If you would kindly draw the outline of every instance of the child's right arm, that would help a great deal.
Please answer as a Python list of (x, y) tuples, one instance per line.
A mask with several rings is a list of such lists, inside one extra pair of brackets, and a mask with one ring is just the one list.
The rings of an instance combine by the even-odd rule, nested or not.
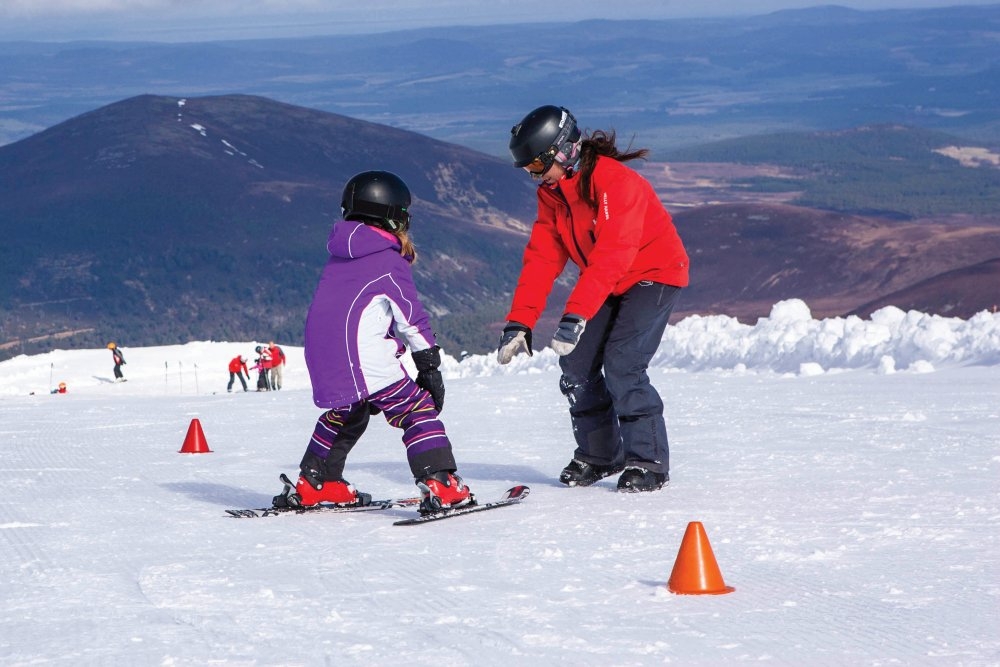
[(428, 349), (436, 345), (436, 337), (431, 327), (429, 317), (423, 306), (412, 278), (412, 273), (407, 263), (404, 271), (393, 272), (393, 284), (396, 288), (386, 295), (390, 303), (397, 333), (402, 336), (411, 352)]

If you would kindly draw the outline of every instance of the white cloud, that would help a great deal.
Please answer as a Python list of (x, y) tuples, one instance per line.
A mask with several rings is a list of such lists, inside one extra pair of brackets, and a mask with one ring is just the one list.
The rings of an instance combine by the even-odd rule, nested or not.
[(161, 0), (7, 0), (0, 5), (0, 15), (16, 16), (51, 16), (108, 12), (126, 12), (136, 10), (146, 10), (163, 6), (167, 3)]

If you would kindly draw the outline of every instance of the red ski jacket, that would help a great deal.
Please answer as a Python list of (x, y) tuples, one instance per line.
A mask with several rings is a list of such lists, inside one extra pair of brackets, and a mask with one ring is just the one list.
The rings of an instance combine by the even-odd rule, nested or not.
[(245, 363), (242, 361), (240, 356), (237, 356), (229, 362), (228, 369), (231, 373), (237, 373), (241, 372), (245, 374), (249, 377), (249, 372)]
[(553, 187), (540, 185), (537, 191), (538, 213), (523, 258), (523, 266), (507, 319), (533, 328), (543, 310), (552, 287), (569, 259), (580, 268), (580, 276), (562, 311), (591, 319), (609, 296), (622, 294), (640, 281), (652, 281), (679, 287), (687, 287), (689, 280), (689, 259), (671, 218), (649, 183), (633, 169), (611, 158), (600, 156), (591, 177), (598, 209), (593, 211), (577, 194), (578, 174), (562, 180)]

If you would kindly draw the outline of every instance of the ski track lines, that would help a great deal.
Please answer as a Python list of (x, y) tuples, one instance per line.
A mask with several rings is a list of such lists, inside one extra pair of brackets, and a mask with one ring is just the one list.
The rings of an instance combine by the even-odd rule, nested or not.
[[(420, 527), (390, 526), (413, 510), (239, 520), (222, 516), (224, 506), (249, 506), (278, 491), (277, 472), (294, 470), (316, 414), (305, 393), (227, 398), (198, 399), (122, 397), (114, 401), (76, 397), (65, 415), (72, 425), (49, 425), (50, 411), (17, 401), (17, 424), (41, 423), (37, 431), (9, 427), (0, 448), (0, 472), (8, 497), (0, 502), (0, 583), (8, 613), (0, 622), (0, 662), (75, 664), (268, 664), (279, 654), (281, 664), (457, 665), (567, 664), (598, 667), (658, 664), (717, 665), (752, 661), (784, 665), (983, 664), (1000, 653), (995, 627), (1000, 545), (996, 474), (997, 442), (969, 442), (970, 420), (996, 414), (995, 389), (969, 387), (961, 397), (941, 400), (947, 378), (922, 377), (920, 398), (903, 407), (894, 397), (895, 378), (854, 375), (876, 407), (859, 405), (844, 381), (654, 374), (666, 399), (674, 460), (672, 485), (658, 494), (617, 495), (613, 477), (589, 488), (566, 489), (553, 480), (571, 452), (569, 428), (562, 411), (548, 423), (533, 414), (533, 397), (563, 411), (553, 373), (510, 378), (532, 400), (503, 402), (484, 420), (455, 418), (449, 428), (463, 472), (484, 499), (520, 481), (532, 487), (531, 497), (517, 506)], [(703, 521), (725, 579), (737, 592), (722, 596), (676, 596), (665, 588), (685, 527), (693, 520)], [(376, 421), (351, 458), (351, 482), (380, 496), (408, 495), (413, 489), (395, 431)], [(201, 415), (212, 454), (178, 455), (189, 420)], [(496, 392), (473, 386), (453, 393), (448, 410), (464, 415)], [(258, 414), (286, 409), (297, 430), (260, 426)], [(74, 635), (55, 655), (39, 641), (40, 627)], [(504, 435), (503, 423), (530, 424), (524, 434)]]
[[(48, 572), (54, 567), (44, 542), (52, 537), (50, 522), (44, 519), (45, 509), (29, 510), (30, 505), (21, 504), (23, 500), (36, 494), (37, 485), (55, 477), (75, 471), (62, 449), (50, 445), (39, 430), (14, 429), (6, 428), (0, 435), (4, 444), (0, 464), (5, 495), (18, 499), (17, 503), (0, 501), (0, 567), (5, 579), (11, 584), (23, 577), (34, 584), (44, 585)], [(15, 417), (5, 406), (5, 412), (22, 424), (23, 414), (38, 415), (25, 418), (31, 421), (42, 417), (43, 412), (33, 406), (12, 406), (11, 411), (21, 413)]]
[[(134, 468), (132, 475), (117, 475), (108, 467), (109, 453), (120, 449), (121, 431), (144, 427), (127, 421), (103, 400), (90, 406), (84, 419), (69, 424), (52, 421), (51, 409), (39, 403), (29, 406), (26, 420), (44, 427), (8, 435), (9, 441), (3, 448), (0, 469), (4, 486), (17, 500), (17, 504), (0, 502), (0, 540), (5, 586), (22, 589), (16, 597), (7, 599), (11, 613), (3, 623), (1, 635), (9, 648), (11, 638), (34, 635), (36, 627), (48, 627), (56, 634), (69, 627), (86, 639), (77, 650), (59, 656), (64, 663), (112, 661), (125, 652), (141, 661), (140, 654), (123, 626), (140, 620), (148, 610), (136, 594), (134, 580), (120, 572), (129, 570), (134, 536), (144, 534), (140, 529), (106, 532), (102, 520), (96, 526), (88, 515), (96, 498), (107, 497), (113, 502), (105, 511), (121, 513), (124, 527), (141, 520), (123, 504), (123, 497), (115, 491), (123, 479), (136, 479), (143, 457), (122, 451), (123, 469)], [(99, 562), (80, 561), (76, 551), (103, 553)], [(18, 651), (0, 651), (6, 664), (19, 664)], [(28, 654), (22, 659), (33, 662)]]
[[(440, 541), (423, 532), (427, 526), (406, 531), (390, 525), (393, 518), (408, 515), (405, 510), (388, 510), (375, 514), (351, 515), (325, 516), (279, 517), (248, 529), (247, 522), (225, 522), (233, 542), (248, 540), (243, 560), (252, 571), (266, 564), (269, 575), (265, 583), (240, 576), (238, 565), (212, 566), (210, 554), (193, 555), (188, 562), (145, 568), (138, 584), (151, 603), (175, 616), (179, 623), (231, 628), (210, 641), (223, 655), (251, 658), (246, 647), (266, 642), (287, 642), (289, 637), (310, 638), (305, 653), (337, 656), (370, 664), (394, 664), (404, 655), (408, 664), (485, 664), (469, 646), (479, 646), (489, 654), (519, 655), (519, 649), (507, 637), (505, 631), (491, 628), (496, 618), (504, 628), (509, 608), (480, 609), (476, 599), (481, 592), (476, 584), (468, 584), (468, 570), (478, 558), (476, 545), (466, 544), (463, 556), (460, 531), (439, 535)], [(406, 569), (386, 568), (379, 551), (384, 548), (411, 548)], [(205, 619), (202, 609), (227, 609), (228, 618)], [(262, 605), (270, 610), (267, 624), (253, 621)], [(296, 647), (289, 647), (289, 664), (311, 664), (309, 659), (296, 660)], [(346, 542), (336, 542), (336, 535), (346, 527), (351, 536)], [(406, 609), (389, 617), (381, 616), (379, 609)], [(420, 645), (412, 642), (413, 627), (420, 627)], [(221, 585), (225, 587), (225, 599), (212, 598)], [(184, 659), (186, 654), (174, 652), (173, 658)], [(204, 652), (193, 648), (193, 656)]]
[[(975, 659), (985, 638), (995, 636), (998, 559), (996, 481), (988, 460), (997, 443), (972, 441), (967, 435), (969, 420), (996, 413), (996, 389), (972, 394), (964, 405), (940, 400), (940, 387), (928, 378), (922, 410), (905, 409), (893, 397), (893, 378), (880, 378), (885, 394), (875, 411), (850, 396), (824, 393), (790, 397), (779, 382), (739, 405), (739, 413), (754, 412), (759, 418), (747, 423), (698, 424), (698, 405), (673, 409), (697, 427), (691, 440), (683, 438), (687, 425), (675, 423), (670, 434), (687, 449), (682, 463), (673, 469), (686, 487), (677, 503), (690, 504), (695, 516), (699, 505), (711, 506), (714, 495), (741, 497), (740, 486), (752, 485), (758, 495), (751, 505), (716, 515), (701, 513), (711, 535), (713, 529), (729, 536), (715, 547), (726, 580), (743, 596), (771, 592), (780, 604), (759, 609), (775, 616), (774, 626), (791, 648), (828, 664), (861, 662), (899, 654), (962, 660)], [(777, 637), (744, 638), (733, 647), (731, 658), (767, 658), (767, 654), (742, 653), (746, 646), (773, 647)], [(894, 573), (894, 563), (917, 563), (920, 587), (901, 585), (898, 579), (911, 580), (913, 573)], [(816, 507), (825, 507), (836, 520), (809, 526)], [(741, 545), (745, 556), (726, 563), (729, 543)], [(713, 438), (739, 438), (738, 456)], [(967, 618), (960, 628), (941, 632), (948, 618)], [(810, 483), (811, 506), (803, 508), (801, 483)], [(832, 638), (829, 646), (809, 646), (819, 632)], [(829, 472), (819, 477), (799, 463), (809, 461)], [(850, 574), (851, 588), (836, 585), (846, 571)], [(905, 637), (883, 628), (908, 627)], [(686, 480), (709, 480), (692, 488)], [(990, 562), (983, 566), (984, 545)], [(722, 393), (708, 400), (726, 401)]]

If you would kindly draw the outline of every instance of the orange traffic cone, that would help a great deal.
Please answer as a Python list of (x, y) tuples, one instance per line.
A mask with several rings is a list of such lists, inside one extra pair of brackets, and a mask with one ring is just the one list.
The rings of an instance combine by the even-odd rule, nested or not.
[(676, 594), (726, 594), (734, 591), (734, 587), (726, 586), (703, 526), (700, 522), (690, 522), (687, 527), (667, 586), (670, 591)]
[(195, 418), (191, 422), (180, 453), (210, 453), (211, 451), (208, 446), (199, 419)]

